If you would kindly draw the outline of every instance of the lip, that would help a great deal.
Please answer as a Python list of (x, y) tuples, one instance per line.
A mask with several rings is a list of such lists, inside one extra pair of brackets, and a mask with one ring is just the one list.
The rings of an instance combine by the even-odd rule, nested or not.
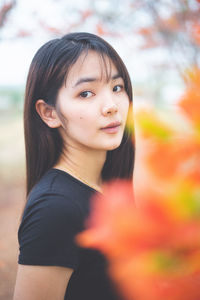
[(119, 130), (119, 128), (121, 124), (121, 122), (113, 122), (111, 123), (106, 126), (100, 129), (103, 131), (107, 133), (112, 134), (117, 133)]
[(121, 122), (117, 121), (115, 122), (109, 123), (109, 124), (102, 128), (101, 129), (113, 128), (121, 125)]

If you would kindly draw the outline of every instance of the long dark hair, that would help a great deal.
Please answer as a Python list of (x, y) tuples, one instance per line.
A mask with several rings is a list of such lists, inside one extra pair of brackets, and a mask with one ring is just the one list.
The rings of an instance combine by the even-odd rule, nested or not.
[[(81, 32), (67, 34), (61, 38), (51, 40), (42, 46), (35, 55), (30, 66), (26, 87), (24, 110), (24, 128), (26, 155), (27, 194), (28, 195), (32, 188), (40, 179), (48, 169), (52, 168), (58, 159), (61, 153), (63, 145), (61, 137), (57, 128), (50, 128), (44, 123), (36, 111), (35, 104), (38, 99), (42, 99), (49, 105), (55, 106), (58, 92), (66, 79), (69, 69), (78, 59), (82, 53), (91, 50), (95, 51), (105, 60), (105, 56), (109, 58), (113, 62), (124, 81), (125, 85), (125, 89), (128, 95), (130, 102), (132, 102), (132, 86), (128, 72), (122, 60), (114, 49), (103, 39), (93, 34)], [(102, 177), (103, 181), (108, 181), (115, 178), (127, 178), (131, 179), (133, 175), (134, 157), (134, 151), (133, 136), (125, 130), (122, 140), (121, 145), (115, 150), (108, 151), (106, 160), (102, 170)]]

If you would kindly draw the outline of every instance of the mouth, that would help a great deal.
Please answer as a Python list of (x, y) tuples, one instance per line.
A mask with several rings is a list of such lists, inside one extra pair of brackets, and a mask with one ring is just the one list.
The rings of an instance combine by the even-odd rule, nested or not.
[(103, 131), (107, 133), (116, 133), (118, 132), (121, 125), (121, 122), (115, 122), (111, 123), (106, 126), (100, 129)]
[(102, 128), (100, 129), (113, 128), (121, 125), (121, 122), (117, 121), (115, 122), (109, 123), (109, 124)]

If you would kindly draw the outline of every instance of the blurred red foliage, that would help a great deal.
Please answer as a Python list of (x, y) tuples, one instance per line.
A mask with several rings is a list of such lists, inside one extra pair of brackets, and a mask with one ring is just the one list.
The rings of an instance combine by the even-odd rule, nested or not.
[(148, 147), (144, 150), (143, 165), (147, 173), (147, 180), (140, 176), (136, 194), (133, 190), (133, 182), (117, 180), (103, 186), (103, 193), (92, 200), (92, 212), (86, 223), (86, 230), (77, 236), (77, 242), (84, 247), (99, 249), (109, 259), (109, 274), (117, 284), (120, 293), (128, 300), (195, 300), (200, 299), (200, 182), (200, 136), (199, 123), (200, 103), (199, 92), (200, 71), (195, 68), (187, 74), (187, 83), (186, 90), (179, 103), (180, 108), (184, 114), (183, 118), (186, 131), (177, 128), (178, 124), (163, 122), (155, 112), (140, 111), (135, 119), (140, 129), (140, 138), (146, 140)]

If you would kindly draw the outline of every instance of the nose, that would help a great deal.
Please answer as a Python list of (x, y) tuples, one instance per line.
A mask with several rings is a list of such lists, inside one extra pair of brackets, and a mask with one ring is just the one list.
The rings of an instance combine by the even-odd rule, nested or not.
[(116, 113), (117, 111), (118, 113), (118, 108), (116, 104), (117, 103), (114, 103), (110, 98), (110, 102), (108, 99), (108, 98), (106, 99), (109, 101), (105, 101), (105, 102), (102, 108), (102, 114), (105, 116), (112, 115)]

